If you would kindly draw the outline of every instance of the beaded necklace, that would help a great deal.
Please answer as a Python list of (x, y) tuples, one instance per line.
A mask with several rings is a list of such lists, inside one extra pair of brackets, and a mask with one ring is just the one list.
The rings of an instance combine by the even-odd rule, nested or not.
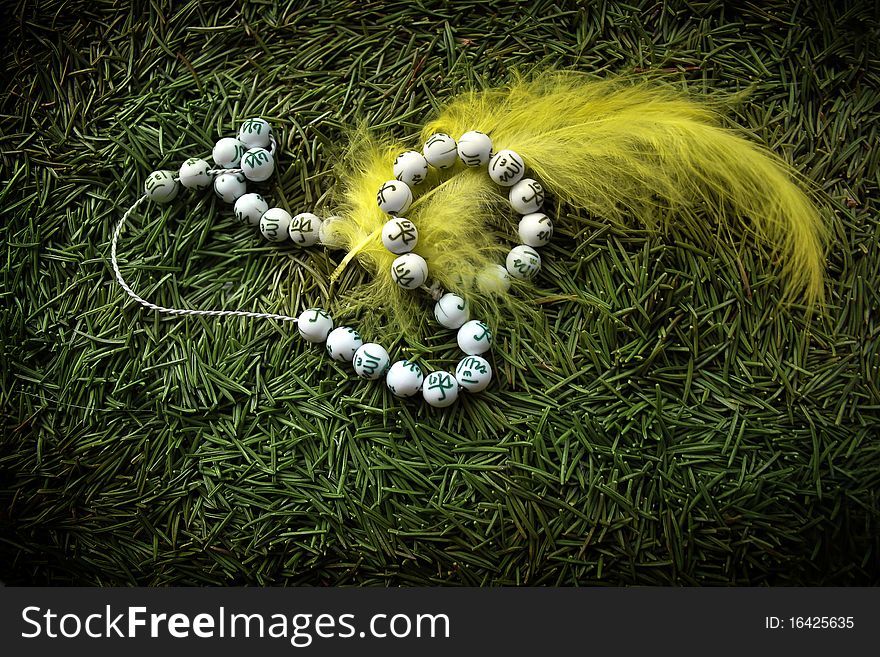
[(279, 242), (289, 239), (297, 246), (331, 245), (326, 228), (331, 223), (308, 211), (293, 216), (281, 207), (271, 207), (261, 194), (247, 191), (247, 182), (266, 182), (274, 172), (278, 145), (269, 123), (259, 117), (243, 122), (235, 138), (225, 137), (217, 141), (212, 151), (213, 167), (202, 158), (188, 158), (177, 171), (155, 170), (145, 180), (143, 194), (125, 211), (112, 236), (111, 261), (116, 279), (128, 295), (149, 310), (172, 315), (233, 316), (270, 319), (296, 323), (300, 335), (311, 344), (325, 344), (327, 354), (336, 361), (351, 363), (356, 376), (369, 380), (384, 380), (393, 395), (403, 398), (420, 394), (430, 406), (441, 408), (455, 404), (460, 392), (477, 393), (487, 389), (493, 375), (490, 363), (483, 356), (492, 346), (492, 331), (485, 322), (471, 318), (467, 302), (453, 292), (445, 292), (436, 284), (428, 285), (428, 262), (414, 251), (419, 239), (418, 226), (404, 216), (413, 201), (413, 188), (425, 182), (430, 166), (440, 170), (452, 168), (459, 159), (468, 167), (485, 168), (495, 184), (507, 189), (510, 206), (522, 216), (517, 230), (521, 243), (508, 252), (505, 263), (483, 273), (505, 290), (510, 288), (510, 277), (529, 281), (541, 268), (541, 258), (536, 249), (548, 244), (554, 232), (551, 219), (540, 211), (546, 198), (541, 183), (525, 176), (525, 161), (514, 151), (505, 149), (494, 152), (490, 136), (471, 129), (456, 140), (446, 133), (436, 133), (426, 140), (421, 152), (412, 150), (399, 154), (391, 166), (393, 177), (382, 184), (377, 192), (378, 207), (390, 216), (378, 237), (386, 249), (397, 256), (388, 273), (399, 287), (409, 290), (422, 290), (434, 298), (434, 318), (442, 327), (457, 331), (457, 343), (464, 355), (452, 373), (439, 370), (425, 374), (418, 364), (405, 359), (392, 363), (388, 351), (379, 343), (365, 342), (355, 328), (335, 325), (330, 313), (321, 308), (307, 308), (297, 317), (239, 310), (199, 310), (161, 307), (142, 298), (125, 282), (116, 259), (120, 233), (131, 214), (146, 200), (162, 204), (174, 201), (182, 187), (195, 191), (212, 186), (220, 199), (234, 205), (234, 213), (241, 222), (257, 227), (268, 241)]

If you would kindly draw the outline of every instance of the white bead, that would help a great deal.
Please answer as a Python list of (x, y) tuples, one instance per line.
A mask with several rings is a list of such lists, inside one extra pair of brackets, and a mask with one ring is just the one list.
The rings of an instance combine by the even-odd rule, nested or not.
[(461, 297), (452, 293), (446, 293), (436, 303), (434, 309), (434, 315), (436, 320), (443, 326), (450, 329), (459, 329), (469, 318), (469, 307), (465, 300)]
[(457, 342), (460, 348), (465, 354), (472, 355), (477, 355), (487, 352), (491, 347), (492, 339), (492, 335), (491, 331), (487, 325), (481, 321), (477, 320), (470, 320), (463, 325), (459, 330), (457, 336)]
[(255, 226), (259, 225), (260, 219), (269, 208), (268, 204), (260, 194), (254, 193), (246, 193), (241, 196), (235, 201), (234, 208), (234, 213), (239, 221)]
[(511, 285), (510, 276), (506, 268), (502, 265), (494, 264), (488, 266), (479, 273), (477, 279), (480, 289), (485, 292), (494, 293), (505, 293), (509, 290)]
[(394, 280), (398, 285), (406, 289), (414, 289), (419, 287), (424, 284), (427, 279), (428, 273), (428, 269), (426, 261), (420, 256), (414, 253), (407, 253), (400, 256), (393, 261), (391, 269), (391, 273)]
[(342, 224), (340, 222), (345, 221), (340, 217), (335, 215), (327, 218), (322, 221), (319, 227), (319, 243), (329, 248), (340, 249), (345, 248), (345, 243), (344, 239), (338, 232)]
[(239, 198), (246, 193), (246, 182), (244, 176), (239, 173), (234, 174), (228, 173), (217, 175), (214, 180), (214, 188), (217, 195), (224, 201), (228, 203), (233, 203)]
[(327, 352), (334, 360), (341, 362), (351, 362), (356, 352), (363, 344), (361, 337), (357, 331), (349, 327), (340, 327), (331, 331), (327, 337), (327, 342), (326, 346)]
[(319, 308), (311, 308), (302, 312), (297, 319), (297, 325), (300, 335), (307, 341), (311, 343), (320, 343), (325, 341), (328, 335), (333, 328), (333, 321), (329, 313)]
[(261, 182), (267, 180), (272, 174), (275, 168), (274, 159), (268, 150), (259, 147), (247, 150), (243, 155), (241, 159), (241, 169), (246, 178), (255, 182)]
[(291, 220), (291, 216), (288, 212), (281, 208), (274, 207), (269, 209), (262, 215), (259, 225), (261, 232), (267, 240), (275, 242), (283, 241), (289, 237), (288, 228)]
[(179, 189), (177, 182), (175, 181), (173, 172), (165, 170), (158, 170), (151, 173), (145, 181), (144, 186), (145, 193), (149, 199), (159, 203), (165, 203), (169, 202), (175, 198)]
[(537, 212), (542, 206), (545, 198), (545, 194), (542, 185), (533, 179), (529, 178), (524, 178), (510, 188), (509, 195), (509, 201), (513, 209), (520, 214), (527, 214)]
[(428, 172), (428, 162), (422, 154), (416, 151), (407, 151), (397, 156), (393, 164), (393, 174), (396, 179), (410, 186), (418, 185), (424, 181)]
[(376, 380), (382, 377), (389, 368), (390, 361), (390, 357), (386, 349), (377, 343), (367, 343), (359, 347), (355, 353), (352, 360), (353, 367), (356, 374), (361, 377), (370, 380)]
[(217, 141), (212, 152), (212, 156), (215, 163), (219, 166), (225, 168), (234, 168), (238, 167), (242, 156), (247, 149), (246, 145), (237, 139), (226, 137)]
[(418, 239), (418, 229), (412, 222), (407, 219), (400, 217), (395, 217), (384, 224), (382, 231), (382, 241), (385, 248), (395, 254), (402, 254), (410, 252), (416, 246)]
[(406, 184), (397, 180), (389, 180), (382, 184), (377, 193), (377, 202), (380, 209), (389, 214), (395, 215), (405, 212), (411, 205), (413, 198), (411, 188)]
[(526, 280), (532, 279), (540, 269), (541, 263), (541, 258), (537, 251), (533, 248), (527, 245), (520, 245), (513, 248), (508, 254), (506, 260), (506, 265), (508, 273), (515, 278)]
[(456, 379), (460, 386), (465, 390), (472, 393), (482, 391), (490, 384), (492, 377), (492, 370), (491, 366), (487, 360), (479, 356), (470, 355), (461, 360), (457, 366), (455, 373)]
[(457, 145), (458, 156), (467, 166), (476, 167), (486, 165), (490, 160), (492, 148), (492, 141), (486, 134), (478, 131), (470, 131), (463, 134), (459, 139)]
[(402, 360), (394, 363), (388, 371), (386, 378), (386, 385), (396, 397), (410, 397), (416, 394), (422, 387), (424, 376), (421, 369), (418, 365), (407, 360)]
[(423, 148), (423, 153), (425, 158), (429, 164), (439, 169), (444, 169), (452, 167), (458, 159), (458, 154), (456, 142), (452, 137), (444, 133), (434, 133), (426, 142)]
[(318, 242), (322, 220), (317, 216), (311, 213), (300, 213), (293, 217), (289, 225), (289, 234), (290, 238), (296, 245), (305, 247), (314, 245)]
[(271, 125), (263, 119), (259, 118), (252, 118), (244, 121), (239, 130), (238, 135), (238, 140), (245, 144), (247, 148), (268, 148), (270, 144)]
[(522, 158), (514, 151), (505, 149), (498, 152), (490, 160), (488, 169), (490, 177), (494, 182), (502, 186), (508, 187), (514, 185), (523, 178), (525, 170), (525, 165)]
[(188, 158), (181, 166), (178, 173), (180, 184), (189, 189), (198, 189), (207, 187), (211, 184), (212, 178), (208, 172), (211, 168), (208, 162), (200, 158)]
[(447, 372), (440, 371), (431, 372), (425, 379), (422, 390), (423, 397), (428, 404), (434, 407), (442, 408), (447, 407), (454, 403), (458, 397), (458, 384), (455, 378)]
[(519, 223), (518, 230), (520, 241), (529, 246), (534, 247), (539, 247), (544, 246), (549, 243), (553, 235), (553, 223), (546, 214), (538, 212), (523, 215)]

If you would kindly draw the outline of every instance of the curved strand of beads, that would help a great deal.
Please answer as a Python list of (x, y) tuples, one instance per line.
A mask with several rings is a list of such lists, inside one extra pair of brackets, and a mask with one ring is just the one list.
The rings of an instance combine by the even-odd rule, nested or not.
[(462, 134), (457, 142), (450, 135), (438, 134), (429, 138), (421, 152), (410, 150), (396, 157), (392, 169), (395, 177), (385, 182), (377, 192), (377, 204), (390, 215), (389, 221), (369, 239), (380, 238), (384, 246), (397, 256), (389, 274), (404, 289), (424, 289), (434, 300), (434, 318), (445, 328), (457, 331), (456, 340), (465, 357), (458, 362), (453, 374), (439, 370), (424, 373), (419, 365), (404, 359), (393, 363), (386, 349), (378, 343), (364, 343), (359, 333), (351, 327), (336, 327), (329, 313), (319, 308), (306, 309), (298, 317), (241, 310), (209, 310), (168, 308), (154, 304), (137, 295), (124, 279), (117, 263), (117, 245), (121, 231), (132, 212), (147, 200), (168, 204), (177, 197), (180, 187), (196, 190), (212, 186), (220, 199), (233, 204), (237, 219), (258, 228), (267, 241), (290, 240), (301, 248), (323, 243), (323, 219), (308, 211), (292, 216), (284, 209), (271, 206), (261, 194), (247, 192), (247, 182), (264, 182), (274, 173), (277, 143), (269, 125), (264, 119), (247, 119), (236, 137), (219, 139), (212, 152), (215, 168), (202, 158), (187, 158), (177, 174), (163, 170), (153, 172), (146, 178), (143, 195), (126, 211), (114, 231), (111, 246), (111, 260), (116, 279), (129, 296), (148, 309), (172, 315), (234, 316), (271, 319), (297, 323), (300, 335), (309, 343), (324, 344), (331, 359), (351, 363), (356, 374), (367, 380), (382, 379), (396, 397), (405, 398), (420, 394), (429, 405), (444, 409), (457, 401), (460, 392), (477, 393), (487, 389), (493, 374), (491, 365), (483, 356), (492, 346), (492, 331), (483, 321), (472, 319), (466, 302), (458, 295), (442, 290), (436, 282), (428, 286), (429, 264), (415, 250), (418, 245), (418, 226), (403, 215), (414, 199), (412, 187), (425, 181), (429, 167), (449, 170), (459, 158), (467, 167), (485, 167), (492, 180), (506, 190), (511, 207), (522, 216), (517, 230), (520, 244), (511, 248), (504, 263), (480, 274), (503, 292), (510, 287), (510, 278), (531, 279), (538, 273), (542, 261), (536, 249), (549, 243), (553, 233), (552, 220), (540, 211), (546, 198), (540, 182), (526, 176), (525, 162), (516, 152), (504, 149), (493, 154), (493, 144), (488, 134), (472, 130)]

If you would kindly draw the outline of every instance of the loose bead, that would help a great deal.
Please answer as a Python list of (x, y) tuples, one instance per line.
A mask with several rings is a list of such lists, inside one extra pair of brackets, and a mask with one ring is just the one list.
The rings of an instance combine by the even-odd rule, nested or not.
[(553, 235), (553, 223), (546, 214), (538, 212), (523, 215), (519, 223), (518, 230), (520, 239), (524, 244), (533, 247), (539, 247), (544, 246), (549, 243)]
[(429, 164), (439, 169), (444, 169), (452, 167), (458, 159), (458, 154), (456, 142), (452, 137), (444, 133), (435, 133), (426, 142), (423, 148), (423, 153), (425, 158)]
[(278, 242), (283, 241), (289, 237), (288, 232), (288, 228), (291, 220), (291, 216), (288, 212), (281, 208), (274, 207), (266, 211), (262, 216), (260, 220), (260, 231), (268, 241)]
[(269, 151), (260, 147), (247, 150), (243, 155), (241, 159), (241, 169), (246, 178), (255, 182), (261, 182), (266, 180), (273, 174), (275, 165), (274, 159)]
[(506, 149), (498, 152), (490, 160), (488, 169), (490, 177), (494, 182), (502, 186), (509, 187), (517, 183), (523, 178), (525, 170), (525, 165), (521, 157), (516, 152)]
[(339, 327), (331, 331), (327, 337), (326, 345), (327, 353), (335, 360), (341, 362), (351, 362), (356, 352), (363, 344), (362, 338), (357, 331), (349, 327)]
[(491, 156), (492, 146), (492, 141), (486, 134), (478, 131), (470, 131), (463, 134), (459, 139), (457, 145), (458, 156), (467, 166), (474, 167), (484, 166), (488, 163)]
[(239, 173), (233, 174), (229, 173), (225, 173), (217, 176), (214, 180), (214, 188), (217, 195), (224, 201), (228, 203), (233, 203), (239, 198), (246, 193), (246, 182), (244, 176)]
[(222, 168), (234, 168), (238, 167), (242, 156), (248, 148), (238, 139), (226, 137), (217, 141), (212, 152), (212, 156), (215, 163)]
[(497, 264), (493, 264), (488, 266), (478, 274), (477, 281), (480, 288), (483, 292), (490, 293), (505, 293), (509, 290), (511, 285), (510, 276), (507, 270), (504, 266)]
[(491, 348), (492, 338), (492, 333), (488, 326), (483, 322), (478, 320), (470, 320), (460, 327), (457, 336), (457, 342), (460, 348), (465, 354), (472, 355), (479, 355), (486, 352)]
[(207, 187), (211, 184), (212, 178), (208, 172), (210, 169), (210, 164), (206, 161), (200, 158), (188, 158), (181, 166), (178, 174), (180, 184), (189, 189), (198, 189)]
[(441, 408), (447, 407), (454, 403), (458, 397), (458, 384), (455, 378), (447, 372), (440, 371), (431, 372), (425, 379), (422, 390), (423, 397), (428, 404), (434, 407)]
[(234, 208), (235, 215), (239, 221), (255, 226), (259, 225), (260, 219), (269, 208), (268, 204), (260, 194), (254, 193), (246, 193), (241, 196), (235, 201)]
[(395, 396), (404, 398), (413, 396), (422, 388), (424, 377), (422, 370), (418, 365), (407, 360), (402, 360), (394, 363), (388, 371), (386, 377), (386, 384), (389, 389)]
[(527, 214), (537, 212), (542, 206), (544, 201), (545, 195), (542, 185), (533, 179), (529, 178), (524, 178), (510, 188), (509, 195), (509, 201), (513, 209), (520, 214)]
[(492, 377), (492, 370), (491, 366), (487, 360), (479, 356), (470, 355), (461, 360), (456, 368), (455, 374), (458, 384), (465, 390), (472, 393), (483, 391), (490, 384)]
[(270, 144), (271, 125), (262, 118), (252, 118), (244, 121), (239, 130), (238, 135), (238, 140), (244, 144), (248, 149), (255, 148), (268, 148)]
[(414, 289), (419, 287), (424, 284), (427, 279), (428, 273), (428, 269), (426, 261), (420, 256), (414, 253), (407, 253), (400, 256), (393, 261), (391, 269), (391, 273), (394, 280), (397, 284), (405, 289)]
[(320, 343), (325, 341), (332, 330), (334, 325), (331, 316), (325, 310), (318, 308), (311, 308), (302, 312), (297, 319), (297, 325), (300, 335), (307, 341), (311, 343)]
[(305, 247), (314, 245), (318, 242), (322, 220), (317, 216), (311, 213), (300, 213), (292, 218), (289, 225), (289, 236), (292, 241), (299, 246)]
[(382, 377), (389, 368), (390, 361), (390, 357), (386, 349), (377, 343), (367, 343), (359, 347), (355, 353), (352, 360), (353, 367), (356, 374), (361, 377), (370, 380), (376, 380)]
[(159, 170), (151, 173), (145, 181), (144, 186), (145, 193), (149, 199), (159, 203), (166, 203), (172, 201), (176, 196), (179, 190), (179, 186), (175, 180), (173, 172), (165, 170)]
[(459, 329), (469, 318), (469, 307), (465, 300), (461, 297), (452, 293), (447, 293), (440, 298), (435, 305), (434, 310), (435, 319), (443, 326), (450, 329)]
[(418, 239), (418, 229), (412, 222), (407, 219), (400, 217), (395, 217), (384, 224), (382, 231), (382, 241), (385, 248), (395, 254), (403, 254), (412, 251), (416, 246)]
[(428, 162), (422, 154), (416, 151), (407, 151), (397, 156), (393, 164), (393, 174), (396, 179), (410, 186), (418, 185), (424, 181), (428, 172)]
[(385, 212), (392, 215), (404, 213), (411, 205), (413, 198), (411, 189), (407, 184), (395, 179), (384, 182), (377, 193), (377, 202), (380, 209)]
[(532, 279), (540, 269), (541, 264), (541, 260), (540, 256), (535, 249), (527, 245), (520, 245), (513, 248), (508, 254), (506, 260), (506, 267), (510, 275), (516, 278), (526, 280)]

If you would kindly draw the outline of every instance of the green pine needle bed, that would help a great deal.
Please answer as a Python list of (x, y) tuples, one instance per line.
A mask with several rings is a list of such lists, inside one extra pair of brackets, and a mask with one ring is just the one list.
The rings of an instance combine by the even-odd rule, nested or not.
[[(847, 585), (880, 583), (880, 221), (877, 214), (880, 183), (880, 22), (875, 3), (759, 2), (738, 11), (725, 2), (352, 2), (90, 2), (23, 2), (9, 14), (0, 117), (2, 443), (0, 447), (0, 581), (22, 584), (594, 585)], [(203, 155), (248, 116), (265, 116), (282, 136), (283, 155), (270, 194), (289, 208), (314, 208), (334, 182), (332, 166), (357, 120), (413, 140), (435, 107), (459, 89), (505, 82), (512, 70), (539, 66), (607, 73), (661, 70), (692, 91), (750, 93), (730, 113), (755, 139), (783, 155), (825, 190), (832, 201), (827, 314), (808, 320), (802, 308), (777, 309), (783, 285), (768, 254), (712, 232), (654, 234), (585, 217), (581, 232), (560, 232), (537, 282), (544, 325), (499, 325), (492, 360), (498, 377), (489, 390), (444, 412), (394, 399), (383, 386), (359, 381), (299, 338), (291, 327), (268, 321), (170, 319), (141, 311), (114, 282), (109, 256), (112, 229), (150, 171)], [(206, 193), (135, 215), (120, 244), (123, 270), (137, 291), (161, 305), (292, 313), (325, 297), (336, 254), (268, 243), (235, 220), (229, 208)], [(454, 337), (439, 335), (418, 346), (438, 368), (455, 364)], [(352, 286), (367, 274), (350, 266), (345, 279)]]

